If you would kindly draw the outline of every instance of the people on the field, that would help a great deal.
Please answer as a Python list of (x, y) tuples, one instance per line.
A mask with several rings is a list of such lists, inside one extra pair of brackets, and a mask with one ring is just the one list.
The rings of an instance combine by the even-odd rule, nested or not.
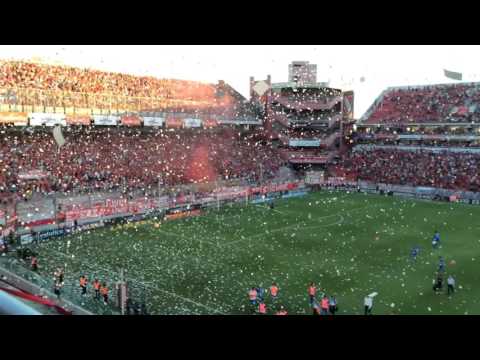
[(266, 304), (262, 301), (259, 302), (258, 310), (259, 314), (261, 314), (265, 315), (267, 313), (267, 309)]
[(439, 256), (439, 260), (438, 271), (442, 273), (444, 273), (446, 268), (446, 264), (445, 260), (443, 256)]
[(105, 305), (109, 304), (108, 303), (108, 291), (109, 291), (106, 283), (104, 282), (100, 289), (100, 292), (103, 298), (104, 304)]
[(329, 299), (327, 295), (324, 295), (321, 300), (321, 315), (328, 315), (329, 311)]
[(311, 282), (308, 288), (308, 293), (310, 304), (312, 304), (315, 298), (317, 289), (314, 283), (315, 282)]
[(318, 300), (314, 298), (313, 301), (310, 302), (310, 305), (312, 309), (313, 315), (320, 315), (321, 311), (321, 305), (318, 301)]
[(449, 295), (454, 293), (455, 289), (455, 280), (453, 276), (451, 275), (449, 275), (447, 279), (447, 294)]
[(412, 248), (410, 253), (411, 259), (415, 262), (420, 251), (420, 247), (417, 245)]
[(34, 254), (31, 258), (31, 269), (36, 272), (38, 269), (38, 260), (36, 256)]
[(87, 288), (88, 280), (85, 275), (81, 275), (79, 280), (79, 284), (81, 291), (81, 295), (85, 296), (87, 292)]
[(100, 297), (100, 291), (101, 285), (100, 281), (96, 278), (95, 278), (92, 284), (93, 286), (94, 292), (95, 296), (94, 294), (95, 299), (99, 299)]
[(62, 286), (63, 286), (63, 283), (56, 281), (54, 283), (54, 293), (57, 297), (57, 299), (60, 299)]
[(438, 231), (435, 231), (435, 233), (432, 240), (432, 246), (435, 250), (436, 249), (440, 246), (440, 235)]
[(438, 272), (437, 275), (433, 288), (434, 292), (436, 293), (441, 290), (443, 289), (443, 272)]
[(288, 313), (286, 309), (282, 306), (280, 306), (280, 310), (276, 312), (276, 315), (288, 315)]
[(255, 287), (252, 287), (249, 291), (248, 293), (249, 299), (251, 305), (255, 306), (257, 302), (257, 291)]
[(367, 295), (364, 299), (364, 315), (371, 315), (373, 307), (373, 297), (369, 295)]
[(335, 296), (331, 296), (329, 300), (329, 310), (330, 314), (335, 315), (335, 314), (338, 310), (337, 304), (337, 300), (336, 300)]
[(257, 293), (257, 297), (260, 302), (263, 302), (264, 300), (265, 289), (261, 286), (260, 286), (256, 288)]
[(270, 294), (273, 302), (277, 300), (278, 296), (279, 289), (275, 282), (270, 286)]

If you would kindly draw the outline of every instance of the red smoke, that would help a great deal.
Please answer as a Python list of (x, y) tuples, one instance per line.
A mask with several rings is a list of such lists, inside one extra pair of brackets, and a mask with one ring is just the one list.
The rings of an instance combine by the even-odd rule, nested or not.
[(185, 174), (188, 181), (197, 183), (212, 182), (216, 180), (217, 173), (215, 169), (209, 156), (209, 152), (208, 145), (202, 144), (195, 144), (188, 158), (186, 173)]

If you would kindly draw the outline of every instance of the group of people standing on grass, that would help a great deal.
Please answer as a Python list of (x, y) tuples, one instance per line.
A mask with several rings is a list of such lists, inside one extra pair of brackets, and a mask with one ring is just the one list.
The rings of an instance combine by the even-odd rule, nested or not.
[[(94, 291), (94, 299), (99, 300), (102, 296), (104, 305), (108, 304), (108, 299), (109, 290), (105, 282), (102, 284), (97, 278), (92, 283), (92, 287)], [(60, 299), (61, 291), (64, 285), (64, 270), (58, 267), (54, 272), (54, 292), (59, 300)], [(88, 279), (85, 275), (81, 275), (79, 280), (79, 284), (80, 290), (82, 296), (87, 296)]]
[[(104, 305), (108, 305), (109, 297), (109, 290), (107, 286), (106, 282), (101, 283), (96, 277), (92, 283), (92, 287), (94, 291), (94, 299), (99, 300), (102, 296)], [(79, 284), (82, 296), (87, 296), (88, 279), (85, 275), (81, 275), (79, 280)]]
[[(438, 271), (437, 269), (436, 278), (434, 281), (433, 290), (436, 294), (440, 291), (443, 290), (444, 278), (446, 270), (446, 262), (444, 256), (439, 256)], [(455, 279), (451, 273), (447, 279), (447, 294), (449, 296), (455, 292)], [(438, 231), (436, 231), (432, 239), (432, 243), (433, 251), (441, 247), (440, 239), (440, 235)], [(456, 264), (452, 259), (451, 265)]]
[(337, 302), (335, 296), (328, 297), (324, 292), (320, 291), (317, 298), (317, 288), (314, 282), (311, 282), (307, 290), (309, 298), (309, 303), (313, 311), (313, 315), (334, 315), (338, 310)]
[[(321, 296), (317, 300), (317, 289), (313, 281), (309, 286), (307, 290), (309, 298), (309, 303), (313, 311), (313, 315), (327, 315), (329, 314), (334, 315), (338, 310), (336, 298), (333, 296), (329, 297), (325, 294), (321, 292)], [(267, 291), (263, 287), (253, 287), (249, 289), (248, 294), (250, 304), (252, 307), (252, 312), (255, 313), (264, 315), (269, 314), (265, 300)], [(278, 301), (279, 289), (275, 281), (269, 288), (270, 297), (272, 305), (276, 305)], [(287, 315), (288, 311), (281, 305), (277, 307), (277, 311), (272, 313), (276, 315)]]
[[(268, 291), (261, 286), (257, 287), (252, 287), (248, 292), (249, 301), (252, 308), (253, 312), (264, 315), (268, 314), (267, 306), (265, 300), (266, 294)], [(269, 288), (270, 298), (272, 303), (272, 307), (277, 304), (278, 298), (279, 289), (276, 283), (274, 281)], [(274, 315), (287, 315), (288, 313), (284, 307), (280, 305)]]

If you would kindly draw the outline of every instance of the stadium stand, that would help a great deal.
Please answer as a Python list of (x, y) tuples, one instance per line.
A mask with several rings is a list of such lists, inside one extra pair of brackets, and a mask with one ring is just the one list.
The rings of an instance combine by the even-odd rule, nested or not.
[(373, 104), (373, 108), (368, 111), (363, 119), (361, 119), (362, 123), (371, 124), (384, 123), (382, 124), (417, 123), (457, 123), (480, 122), (480, 109), (477, 105), (480, 100), (480, 83), (463, 83), (461, 84), (447, 84), (398, 88), (391, 88), (382, 94), (381, 99)]
[(461, 153), (442, 151), (444, 152), (435, 152), (422, 149), (409, 151), (396, 148), (390, 149), (360, 149), (349, 154), (344, 160), (344, 167), (354, 173), (358, 180), (370, 181), (376, 183), (417, 186), (427, 186), (448, 189), (474, 191), (480, 191), (480, 154)]
[[(11, 129), (4, 134), (5, 141), (0, 144), (0, 160), (3, 170), (0, 174), (0, 194), (16, 193), (23, 196), (33, 191), (47, 194), (52, 192), (108, 190), (121, 188), (138, 189), (157, 185), (159, 181), (158, 174), (162, 174), (162, 183), (166, 185), (174, 185), (186, 183), (214, 181), (219, 177), (225, 179), (243, 178), (253, 181), (257, 180), (262, 176), (266, 179), (273, 177), (283, 163), (276, 150), (255, 139), (255, 134), (242, 135), (229, 128), (220, 128), (209, 131), (188, 129), (171, 131), (161, 129), (94, 128), (71, 128), (65, 132), (66, 145), (59, 151), (50, 131), (34, 130), (30, 133), (19, 130)], [(26, 178), (23, 174), (33, 172), (38, 175)]]
[(19, 61), (0, 61), (0, 103), (2, 111), (8, 110), (21, 111), (101, 114), (106, 113), (115, 113), (125, 111), (149, 111), (153, 109), (169, 109), (173, 111), (214, 111), (222, 113), (238, 100), (238, 94), (234, 94), (224, 82), (216, 85), (184, 80), (163, 79), (147, 76), (138, 76), (71, 67)]

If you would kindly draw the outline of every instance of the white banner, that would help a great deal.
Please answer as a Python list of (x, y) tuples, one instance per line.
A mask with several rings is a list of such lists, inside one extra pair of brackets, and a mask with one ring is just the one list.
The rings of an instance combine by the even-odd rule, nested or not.
[(41, 170), (31, 170), (29, 171), (25, 171), (18, 174), (18, 178), (22, 180), (36, 180), (43, 179), (49, 176), (49, 173), (45, 171)]
[(58, 146), (61, 147), (65, 144), (65, 140), (61, 129), (61, 126), (55, 126), (55, 127), (53, 131), (53, 136)]
[(294, 139), (290, 139), (289, 142), (289, 146), (296, 147), (319, 147), (320, 145), (320, 140), (306, 140)]
[(47, 126), (52, 127), (56, 125), (66, 126), (66, 119), (64, 114), (57, 114), (35, 113), (31, 113), (29, 114), (30, 122), (30, 126), (43, 126), (43, 125)]
[(184, 121), (184, 126), (187, 128), (194, 128), (201, 127), (202, 123), (201, 119), (189, 118), (185, 118)]
[(94, 125), (109, 126), (113, 126), (117, 125), (119, 120), (118, 116), (108, 115), (110, 116), (104, 115), (94, 115), (93, 117), (94, 121)]
[(164, 122), (164, 118), (156, 117), (143, 117), (144, 121), (144, 126), (156, 126), (160, 127), (163, 126)]

